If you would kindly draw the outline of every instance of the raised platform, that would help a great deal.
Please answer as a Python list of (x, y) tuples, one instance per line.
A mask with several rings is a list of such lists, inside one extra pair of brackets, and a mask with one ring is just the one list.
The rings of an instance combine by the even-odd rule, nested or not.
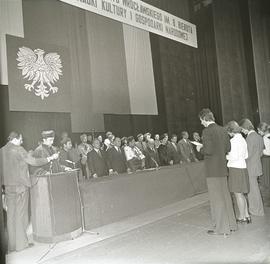
[(83, 208), (85, 229), (89, 230), (101, 226), (111, 223), (152, 210), (177, 202), (200, 193), (206, 192), (207, 189), (206, 184), (204, 162), (200, 162), (179, 166), (180, 165), (166, 167), (162, 167), (160, 170), (144, 171), (133, 174), (122, 174), (118, 176), (111, 176), (93, 179), (88, 182), (81, 183), (80, 186)]

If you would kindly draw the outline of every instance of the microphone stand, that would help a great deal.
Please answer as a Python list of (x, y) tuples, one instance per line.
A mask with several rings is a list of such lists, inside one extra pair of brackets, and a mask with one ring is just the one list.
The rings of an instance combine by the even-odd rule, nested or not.
[(151, 159), (155, 164), (156, 167), (155, 168), (157, 171), (159, 168), (159, 166), (155, 159), (152, 157), (151, 156)]

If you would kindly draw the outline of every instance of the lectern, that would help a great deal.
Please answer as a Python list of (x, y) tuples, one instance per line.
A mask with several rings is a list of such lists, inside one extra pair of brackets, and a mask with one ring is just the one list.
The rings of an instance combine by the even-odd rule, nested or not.
[(33, 237), (35, 241), (46, 243), (53, 243), (74, 238), (81, 234), (82, 230), (81, 205), (80, 200), (80, 195), (78, 187), (78, 170), (72, 170), (74, 171), (48, 174), (33, 178), (33, 185), (30, 192), (31, 194), (31, 218), (33, 229)]

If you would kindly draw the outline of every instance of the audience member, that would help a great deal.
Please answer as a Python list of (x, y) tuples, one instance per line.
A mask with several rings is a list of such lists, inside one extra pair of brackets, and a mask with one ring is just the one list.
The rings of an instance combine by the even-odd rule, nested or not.
[(179, 146), (177, 144), (177, 136), (176, 134), (172, 134), (171, 139), (168, 143), (168, 150), (169, 162), (171, 165), (175, 164), (179, 164), (181, 162), (181, 158)]
[(118, 173), (116, 174), (127, 172), (127, 168), (125, 155), (122, 150), (121, 147), (121, 139), (118, 137), (117, 136), (114, 140), (114, 146), (108, 149), (107, 154), (107, 161), (110, 175), (112, 173)]
[(68, 132), (64, 131), (61, 133), (60, 143), (63, 139), (64, 140), (68, 138), (69, 138)]
[(127, 163), (129, 169), (134, 172), (134, 171), (143, 169), (145, 166), (145, 156), (135, 144), (135, 140), (133, 136), (131, 136), (127, 138), (128, 145), (124, 147), (124, 152), (126, 157)]
[[(104, 144), (102, 135), (98, 135), (97, 139), (100, 141), (100, 149), (103, 150), (104, 150), (105, 146), (105, 144)], [(92, 140), (92, 142), (93, 142), (93, 141)]]
[(169, 165), (169, 161), (168, 146), (168, 139), (167, 135), (164, 134), (160, 136), (160, 143), (161, 143), (158, 149), (159, 157), (160, 161), (160, 165), (162, 166), (166, 166)]
[(91, 173), (91, 176), (94, 178), (105, 176), (109, 174), (108, 168), (107, 166), (106, 153), (102, 150), (100, 148), (100, 142), (96, 137), (93, 141), (93, 148), (87, 155), (87, 161), (88, 167)]
[(158, 149), (160, 145), (160, 138), (159, 134), (155, 134), (154, 138), (155, 142), (155, 148)]
[(146, 148), (144, 140), (144, 138), (143, 134), (139, 133), (137, 136), (137, 140), (135, 144), (137, 148), (138, 147), (141, 151), (143, 154)]
[[(28, 207), (29, 203), (29, 188), (31, 187), (31, 183), (29, 175), (28, 165), (35, 166), (42, 166), (58, 158), (58, 154), (54, 153), (46, 157), (35, 158), (22, 147), (23, 140), (22, 135), (16, 132), (11, 132), (8, 139), (8, 143), (0, 149), (0, 165), (1, 173), (0, 171), (1, 181), (5, 188), (5, 198), (7, 209), (7, 221), (8, 243), (8, 248), (9, 252), (16, 251), (20, 251), (32, 245), (28, 242), (28, 240), (26, 231), (29, 223)], [(4, 234), (0, 233), (2, 237)]]
[(181, 133), (182, 139), (178, 142), (179, 150), (180, 148), (181, 158), (183, 162), (187, 162), (198, 161), (196, 157), (195, 156), (192, 145), (189, 140), (189, 135), (187, 131), (184, 131)]
[(110, 147), (111, 143), (111, 140), (110, 139), (113, 134), (111, 134), (113, 133), (109, 131), (107, 132), (106, 133), (106, 137), (104, 141), (104, 146), (105, 144), (104, 149), (105, 150), (106, 150)]
[[(203, 158), (203, 156), (201, 152), (200, 153), (200, 148), (202, 147), (198, 146), (194, 145), (196, 144), (192, 144), (193, 148), (193, 153), (194, 151), (195, 156), (198, 160), (202, 160)], [(198, 132), (193, 132), (193, 141), (201, 144), (202, 142), (201, 143), (201, 138)]]
[(242, 119), (239, 124), (242, 128), (242, 132), (247, 136), (246, 138), (248, 150), (247, 167), (249, 176), (250, 190), (248, 195), (249, 207), (249, 212), (253, 215), (260, 216), (264, 216), (264, 211), (262, 199), (258, 184), (258, 177), (262, 175), (262, 169), (261, 158), (263, 154), (264, 145), (262, 137), (261, 137), (255, 132), (254, 127), (252, 123), (249, 119)]
[(202, 109), (199, 115), (200, 120), (202, 125), (205, 127), (202, 133), (202, 138), (203, 146), (201, 151), (204, 155), (208, 192), (209, 195), (213, 229), (206, 232), (210, 235), (218, 235), (220, 234), (225, 235), (230, 234), (231, 230), (236, 230), (237, 227), (231, 197), (228, 189), (227, 180), (228, 173), (226, 163), (226, 155), (231, 149), (229, 136), (224, 128), (216, 124), (215, 121), (214, 116), (210, 109)]
[(91, 134), (88, 134), (87, 137), (87, 143), (90, 145), (92, 145), (93, 137)]
[(124, 150), (124, 147), (128, 145), (127, 141), (127, 137), (122, 137), (121, 140), (121, 149)]
[(154, 139), (149, 139), (147, 143), (147, 147), (145, 151), (145, 166), (147, 169), (152, 168), (158, 168), (160, 164), (159, 155), (157, 149), (155, 147), (155, 143)]
[(247, 144), (241, 133), (241, 129), (238, 124), (238, 123), (234, 121), (230, 121), (226, 126), (228, 134), (231, 136), (230, 142), (231, 144), (231, 149), (229, 153), (228, 153), (226, 157), (228, 161), (227, 166), (229, 169), (228, 185), (231, 193), (234, 193), (236, 200), (239, 213), (237, 220), (237, 222), (242, 223), (250, 223), (251, 219), (248, 211), (248, 207), (246, 198), (244, 194), (249, 193), (249, 181), (246, 160), (248, 157), (248, 153)]
[(89, 179), (90, 175), (89, 169), (87, 163), (87, 156), (89, 152), (93, 149), (93, 147), (87, 143), (87, 136), (86, 134), (82, 134), (80, 137), (81, 142), (78, 146), (78, 151), (80, 155), (81, 159), (81, 163), (82, 173), (83, 177), (87, 179), (88, 177)]

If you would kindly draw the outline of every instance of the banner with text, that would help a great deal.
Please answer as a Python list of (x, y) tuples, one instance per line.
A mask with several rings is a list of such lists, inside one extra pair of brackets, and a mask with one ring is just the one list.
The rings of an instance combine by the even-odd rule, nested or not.
[(197, 43), (196, 26), (193, 24), (160, 9), (139, 0), (59, 0), (69, 4), (95, 13), (142, 29), (165, 37), (179, 42), (197, 48)]

